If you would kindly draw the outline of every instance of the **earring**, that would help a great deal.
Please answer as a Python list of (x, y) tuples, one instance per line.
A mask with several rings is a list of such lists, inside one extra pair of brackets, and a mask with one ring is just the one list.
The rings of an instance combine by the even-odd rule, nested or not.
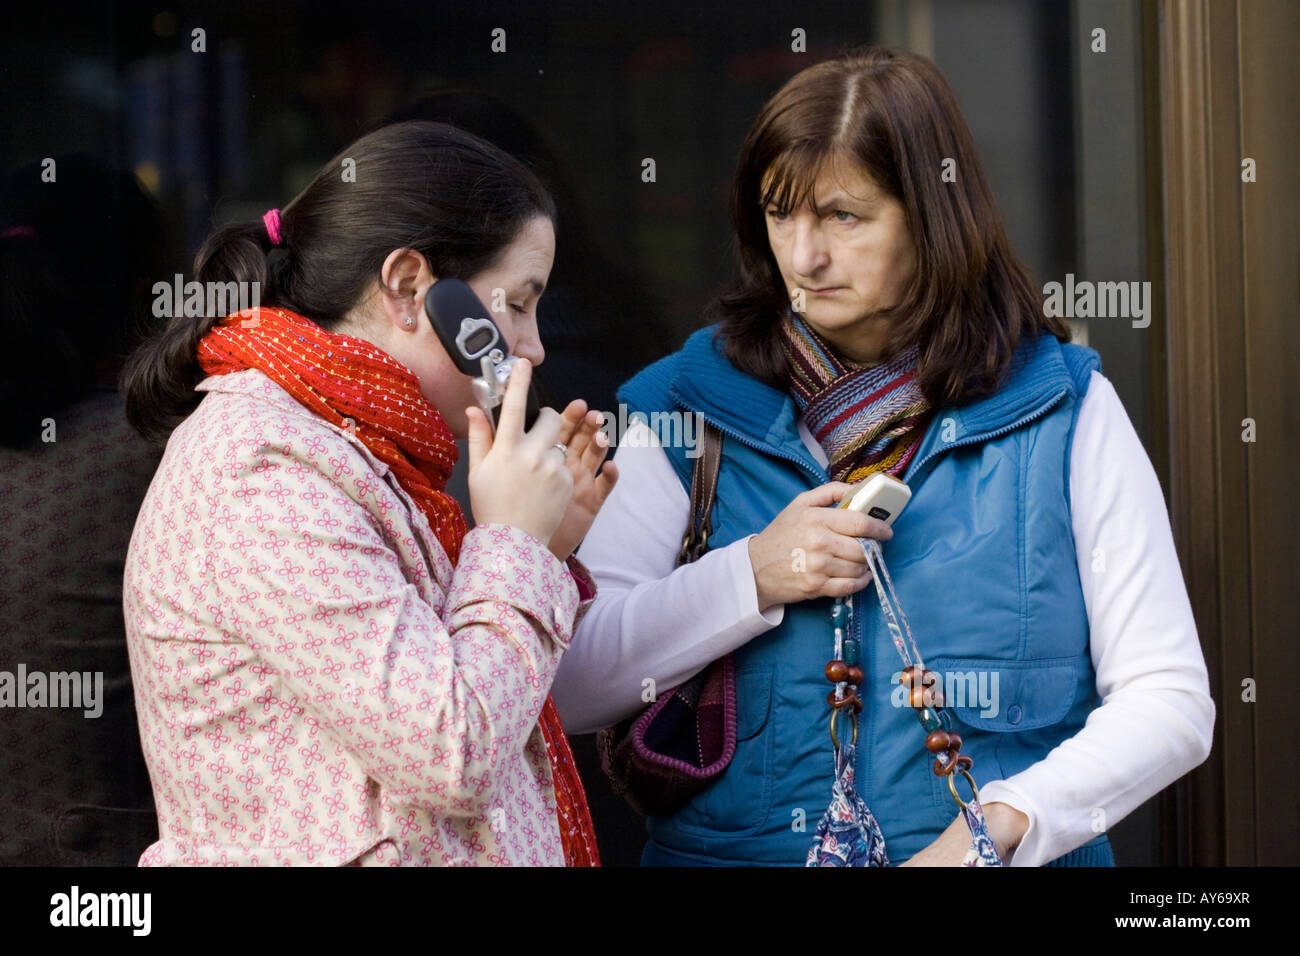
[(408, 316), (405, 321), (405, 325), (408, 327), (413, 326), (415, 321), (413, 317)]

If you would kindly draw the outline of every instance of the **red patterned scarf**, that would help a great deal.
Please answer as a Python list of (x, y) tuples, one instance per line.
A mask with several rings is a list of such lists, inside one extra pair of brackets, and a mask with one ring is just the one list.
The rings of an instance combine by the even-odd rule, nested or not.
[(831, 480), (855, 483), (880, 470), (901, 479), (920, 444), (933, 410), (915, 380), (919, 349), (913, 344), (885, 363), (869, 366), (846, 360), (796, 314), (787, 312), (779, 325), (780, 339), (789, 367), (789, 389), (810, 432), (827, 453)]
[[(313, 413), (356, 434), (369, 450), (393, 470), (399, 483), (422, 510), (453, 564), (458, 560), (461, 542), (469, 528), (459, 503), (443, 490), (459, 455), (454, 437), (441, 415), (420, 393), (418, 380), (409, 369), (366, 340), (326, 331), (305, 317), (283, 309), (260, 308), (226, 316), (203, 338), (198, 347), (199, 364), (207, 375), (226, 374), (257, 367)], [(565, 862), (569, 866), (599, 866), (597, 846), (583, 787), (553, 701), (548, 695), (539, 720), (551, 762)]]

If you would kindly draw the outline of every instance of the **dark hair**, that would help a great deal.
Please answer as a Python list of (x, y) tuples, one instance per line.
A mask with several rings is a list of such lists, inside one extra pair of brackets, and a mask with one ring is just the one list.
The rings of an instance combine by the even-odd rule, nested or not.
[[(391, 250), (408, 248), (423, 253), (436, 277), (468, 279), (493, 265), (530, 219), (542, 214), (555, 222), (554, 202), (535, 176), (517, 160), (477, 137), (443, 123), (414, 121), (385, 126), (360, 138), (323, 167), (306, 188), (280, 211), (284, 251), (268, 264), (271, 242), (262, 219), (219, 227), (204, 241), (195, 259), (194, 278), (200, 282), (260, 283), (260, 302), (297, 311), (327, 330), (333, 328), (364, 296)], [(175, 317), (157, 337), (132, 355), (122, 375), (128, 421), (145, 437), (160, 444), (203, 398), (193, 389), (205, 376), (197, 361), (197, 345), (222, 316), (210, 315), (199, 319)]]
[[(882, 189), (901, 203), (914, 247), (916, 272), (900, 303), (878, 314), (893, 320), (883, 359), (916, 342), (920, 348), (917, 382), (932, 405), (959, 404), (996, 391), (1021, 334), (1047, 331), (1068, 342), (1070, 330), (1062, 319), (1044, 316), (1026, 267), (1013, 252), (952, 90), (936, 66), (923, 56), (867, 47), (802, 70), (776, 93), (755, 119), (742, 148), (732, 189), (731, 212), (737, 247), (737, 267), (732, 281), (709, 305), (706, 317), (719, 324), (727, 357), (736, 367), (784, 391), (788, 367), (777, 336), (778, 321), (791, 304), (769, 244), (764, 215), (768, 203), (789, 210), (809, 201), (818, 173), (831, 162), (848, 161), (861, 165)], [(941, 180), (945, 159), (955, 160), (955, 183)]]

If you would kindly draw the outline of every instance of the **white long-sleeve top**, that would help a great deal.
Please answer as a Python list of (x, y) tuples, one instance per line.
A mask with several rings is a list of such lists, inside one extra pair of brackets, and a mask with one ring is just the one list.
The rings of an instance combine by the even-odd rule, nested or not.
[[(1160, 486), (1149, 459), (1111, 383), (1095, 370), (1080, 410), (1072, 445), (1070, 477), (1071, 515), (1083, 596), (1090, 626), (1090, 651), (1101, 703), (1078, 732), (1025, 771), (980, 787), (981, 803), (1003, 802), (1025, 813), (1031, 822), (1009, 863), (1018, 866), (1040, 866), (1087, 842), (1204, 760), (1210, 751), (1215, 713), (1205, 665)], [(659, 692), (679, 684), (715, 660), (782, 622), (785, 605), (759, 608), (747, 537), (673, 569), (690, 512), (689, 497), (650, 428), (641, 423), (627, 430), (615, 455), (620, 477), (580, 548), (579, 556), (598, 584), (599, 592), (560, 665), (552, 694), (569, 733), (592, 732), (644, 708), (642, 681), (653, 674)], [(825, 466), (825, 452), (800, 422), (800, 434), (812, 455)]]

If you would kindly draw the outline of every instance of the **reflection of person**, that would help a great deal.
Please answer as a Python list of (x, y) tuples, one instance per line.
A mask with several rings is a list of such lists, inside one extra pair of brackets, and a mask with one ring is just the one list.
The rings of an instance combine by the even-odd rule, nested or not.
[[(161, 269), (158, 242), (161, 214), (131, 174), (111, 169), (89, 156), (53, 156), (53, 167), (35, 161), (13, 171), (0, 187), (0, 351), (7, 359), (0, 386), (0, 606), (3, 610), (0, 667), (0, 865), (131, 865), (157, 835), (150, 784), (138, 737), (120, 600), (123, 561), (135, 516), (158, 460), (158, 453), (130, 430), (113, 382), (123, 353), (131, 347), (148, 286)], [(52, 167), (55, 181), (41, 182)]]
[[(543, 361), (535, 314), (554, 257), (553, 206), (535, 177), (496, 147), (442, 124), (416, 122), (386, 127), (354, 143), (279, 214), (217, 230), (198, 253), (198, 282), (262, 283), (262, 309), (174, 324), (135, 359), (129, 373), (129, 411), (142, 433), (165, 434), (178, 420), (132, 536), (125, 577), (125, 609), (142, 735), (159, 809), (160, 840), (143, 855), (142, 864), (301, 862), (368, 865), (501, 863), (595, 865), (597, 858), (583, 791), (548, 691), (556, 666), (595, 588), (572, 552), (613, 483), (614, 471), (593, 475), (603, 455), (596, 416), (575, 400), (561, 413), (547, 407), (525, 434), (524, 403), (532, 366)], [(496, 435), (422, 312), (432, 282), (462, 277), (485, 302), (502, 289), (511, 310), (497, 321), (519, 364), (511, 378)], [(444, 486), (463, 436), (468, 439), (473, 530)], [(337, 173), (344, 155), (362, 172), (351, 183)]]
[[(713, 307), (718, 323), (624, 385), (620, 397), (645, 414), (677, 409), (703, 414), (725, 436), (709, 554), (673, 570), (689, 512), (687, 448), (619, 446), (622, 478), (580, 550), (602, 590), (561, 667), (554, 690), (567, 727), (576, 732), (612, 723), (639, 710), (644, 679), (671, 688), (728, 651), (736, 654), (738, 745), (721, 777), (672, 815), (650, 817), (643, 863), (793, 865), (803, 862), (812, 836), (797, 824), (826, 807), (832, 777), (824, 669), (832, 648), (829, 612), (834, 597), (853, 594), (865, 676), (856, 774), (859, 792), (879, 821), (892, 863), (957, 865), (971, 841), (910, 708), (894, 693), (901, 667), (872, 588), (859, 536), (878, 538), (927, 667), (962, 680), (981, 699), (948, 701), (1000, 854), (1014, 865), (1112, 865), (1105, 829), (1207, 756), (1215, 710), (1157, 479), (1095, 352), (1068, 343), (1068, 328), (1039, 311), (1027, 272), (1011, 251), (952, 91), (932, 63), (920, 57), (876, 50), (840, 57), (799, 73), (765, 106), (742, 148), (731, 208), (741, 253), (737, 280)], [(864, 476), (883, 471), (907, 482), (914, 496), (889, 531), (876, 519), (828, 507)]]

